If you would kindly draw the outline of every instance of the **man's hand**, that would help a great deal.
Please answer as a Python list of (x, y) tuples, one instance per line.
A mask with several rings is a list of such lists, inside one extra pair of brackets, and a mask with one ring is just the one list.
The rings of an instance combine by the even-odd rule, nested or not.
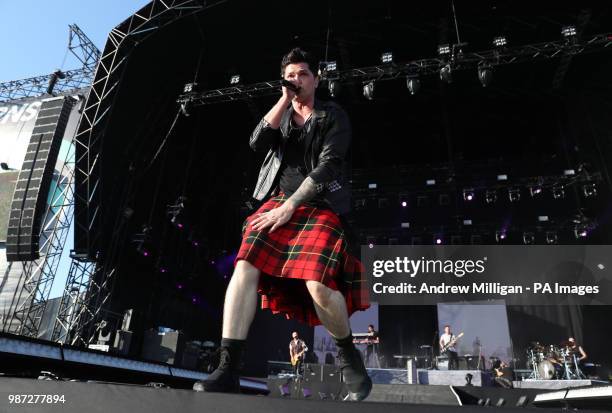
[(289, 221), (295, 211), (295, 207), (291, 203), (285, 202), (279, 207), (264, 213), (260, 213), (252, 222), (253, 230), (262, 230), (271, 226), (269, 233), (271, 233), (275, 230)]

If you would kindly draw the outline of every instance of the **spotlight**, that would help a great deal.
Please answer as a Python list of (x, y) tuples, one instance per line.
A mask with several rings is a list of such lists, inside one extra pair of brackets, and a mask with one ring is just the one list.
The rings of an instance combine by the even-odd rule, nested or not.
[(563, 26), (561, 30), (561, 33), (563, 37), (568, 38), (574, 37), (577, 35), (577, 31), (575, 26), (573, 25), (566, 25), (568, 26)]
[(586, 238), (588, 234), (588, 231), (586, 226), (582, 225), (577, 225), (574, 229), (574, 234), (576, 239), (582, 238)]
[(493, 40), (493, 45), (497, 48), (501, 48), (507, 45), (507, 39), (506, 37), (502, 35), (503, 36), (496, 36)]
[(419, 78), (415, 77), (408, 77), (407, 80), (407, 87), (411, 95), (415, 95), (420, 90), (421, 86), (421, 82)]
[(437, 245), (441, 245), (443, 242), (443, 240), (441, 236), (435, 236), (434, 239), (434, 243)]
[(518, 188), (512, 188), (508, 190), (508, 193), (510, 202), (518, 202), (520, 199), (520, 189)]
[(328, 87), (329, 93), (331, 97), (337, 97), (338, 94), (340, 90), (340, 85), (339, 81), (335, 80), (329, 80), (328, 83)]
[(385, 64), (393, 63), (393, 56), (392, 52), (386, 52), (381, 55), (381, 61), (384, 65)]
[(558, 236), (556, 232), (552, 231), (548, 231), (547, 233), (546, 231), (546, 243), (549, 244), (557, 244), (558, 240)]
[(507, 237), (507, 236), (506, 232), (502, 230), (503, 231), (496, 231), (495, 234), (495, 238), (497, 243), (499, 243), (506, 239)]
[(407, 203), (406, 201), (402, 201), (401, 204), (401, 206), (405, 208), (406, 206), (407, 208)]
[(198, 84), (196, 83), (188, 83), (184, 85), (183, 92), (186, 93), (193, 93), (197, 92), (198, 88)]
[(563, 185), (554, 185), (552, 188), (552, 194), (554, 199), (557, 199), (564, 198), (565, 194)]
[(493, 72), (491, 67), (487, 66), (482, 66), (478, 68), (478, 78), (483, 87), (487, 87), (491, 82), (493, 77)]
[(320, 67), (322, 66), (326, 72), (332, 72), (337, 70), (337, 62), (335, 61), (329, 61), (327, 62), (321, 62)]
[(527, 245), (529, 245), (534, 244), (535, 238), (535, 236), (533, 232), (524, 232), (523, 235), (523, 243)]
[(475, 196), (474, 191), (473, 189), (464, 189), (463, 192), (463, 199), (466, 201), (471, 201), (473, 200)]
[(487, 190), (485, 194), (485, 200), (487, 204), (495, 203), (497, 200), (497, 191), (495, 190)]
[(434, 179), (427, 179), (426, 182), (426, 186), (434, 186), (436, 184), (436, 180)]
[(530, 187), (529, 188), (529, 192), (531, 196), (531, 197), (535, 197), (537, 195), (541, 194), (542, 190), (543, 189), (539, 186), (532, 186)]
[(452, 70), (450, 64), (446, 64), (440, 68), (439, 75), (441, 80), (447, 83), (452, 83)]
[(232, 85), (236, 85), (240, 83), (240, 75), (232, 75), (230, 79), (230, 84)]
[(584, 185), (583, 186), (583, 193), (585, 197), (592, 197), (597, 195), (597, 191), (595, 183), (588, 183)]
[(374, 98), (374, 82), (372, 81), (363, 86), (363, 94), (366, 99), (371, 100)]
[(450, 54), (451, 50), (451, 48), (449, 44), (443, 44), (438, 46), (438, 54), (441, 56), (445, 56)]

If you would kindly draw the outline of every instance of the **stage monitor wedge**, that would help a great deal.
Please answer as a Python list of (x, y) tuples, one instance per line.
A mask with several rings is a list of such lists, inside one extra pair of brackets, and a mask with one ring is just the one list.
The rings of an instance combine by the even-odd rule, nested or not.
[(40, 232), (46, 206), (49, 190), (61, 144), (67, 125), (74, 99), (70, 97), (59, 97), (43, 101), (28, 145), (24, 161), (18, 177), (10, 209), (6, 243), (6, 253), (8, 261), (29, 261), (40, 257), (39, 246)]

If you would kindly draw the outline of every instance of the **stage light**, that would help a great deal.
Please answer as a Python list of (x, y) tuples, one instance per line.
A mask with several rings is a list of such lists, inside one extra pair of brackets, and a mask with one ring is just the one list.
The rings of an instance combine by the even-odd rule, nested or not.
[(547, 222), (549, 221), (549, 217), (544, 215), (542, 216), (538, 216), (538, 221), (541, 222)]
[(438, 54), (441, 56), (445, 56), (450, 54), (451, 50), (451, 48), (449, 44), (443, 44), (438, 46)]
[(470, 219), (464, 219), (463, 221), (463, 225), (466, 226), (471, 226), (472, 224), (472, 220)]
[(393, 61), (393, 56), (392, 52), (386, 52), (381, 55), (381, 62), (384, 64), (392, 63)]
[(503, 36), (496, 36), (493, 40), (493, 45), (497, 48), (501, 48), (507, 45), (507, 39), (506, 37), (502, 35)]
[(575, 174), (575, 170), (573, 169), (568, 169), (564, 170), (564, 175), (567, 176), (574, 176)]
[(407, 208), (407, 203), (406, 201), (402, 201), (401, 204), (401, 206), (405, 208), (406, 206)]
[(363, 94), (366, 99), (371, 100), (374, 98), (374, 82), (372, 81), (363, 86)]
[(552, 194), (554, 199), (557, 199), (564, 198), (565, 194), (563, 185), (554, 185), (552, 188)]
[(495, 190), (487, 190), (485, 193), (485, 202), (488, 204), (495, 203), (497, 200), (497, 191)]
[(532, 186), (530, 187), (529, 188), (529, 192), (532, 198), (533, 197), (534, 197), (542, 192), (542, 188), (539, 186)]
[(503, 241), (507, 238), (507, 236), (506, 232), (502, 230), (503, 231), (496, 231), (495, 234), (495, 238), (497, 243), (499, 243)]
[(568, 38), (574, 37), (577, 35), (577, 31), (575, 26), (573, 25), (566, 25), (568, 26), (563, 26), (561, 30), (561, 35), (562, 33), (563, 37)]
[(443, 240), (441, 236), (435, 236), (434, 239), (434, 243), (437, 245), (441, 245), (443, 242)]
[(329, 80), (328, 83), (328, 87), (329, 93), (331, 97), (337, 97), (338, 94), (340, 90), (340, 85), (339, 81), (335, 80)]
[(337, 62), (335, 61), (328, 61), (330, 62), (326, 62), (325, 69), (327, 72), (336, 71), (337, 69)]
[(595, 183), (588, 183), (584, 185), (583, 186), (583, 193), (585, 197), (592, 197), (597, 195), (597, 191)]
[(407, 87), (411, 95), (415, 95), (420, 90), (421, 86), (421, 82), (419, 78), (415, 77), (408, 77), (407, 80)]
[(377, 189), (377, 184), (375, 183), (369, 183), (368, 185), (368, 189)]
[(429, 186), (434, 186), (436, 184), (436, 180), (434, 179), (430, 179), (426, 180), (426, 185)]
[(508, 175), (506, 174), (501, 174), (497, 175), (497, 180), (500, 181), (507, 181), (508, 179)]
[(463, 192), (463, 197), (464, 201), (471, 201), (474, 199), (475, 195), (474, 190), (472, 189), (464, 189)]
[(410, 223), (408, 222), (402, 222), (400, 225), (400, 227), (405, 229), (410, 228)]
[(508, 194), (510, 202), (517, 202), (519, 201), (521, 196), (520, 193), (520, 189), (518, 188), (511, 188), (508, 190)]
[(236, 85), (240, 83), (240, 75), (232, 75), (230, 79), (230, 84), (232, 85)]
[(588, 231), (586, 226), (582, 225), (577, 225), (574, 229), (574, 234), (576, 239), (582, 238), (586, 238), (588, 235)]
[(193, 93), (197, 92), (198, 86), (198, 84), (196, 83), (188, 83), (184, 85), (183, 92), (186, 93)]
[(547, 233), (546, 231), (546, 243), (549, 244), (557, 244), (558, 240), (558, 236), (556, 232), (552, 231), (548, 231)]
[(482, 66), (478, 68), (478, 78), (480, 82), (483, 87), (487, 87), (491, 83), (493, 76), (493, 72), (491, 67), (487, 66)]
[(450, 84), (451, 82), (452, 84), (452, 70), (450, 64), (446, 64), (440, 68), (439, 75), (440, 79), (445, 82)]
[(535, 240), (535, 236), (533, 232), (524, 232), (523, 235), (523, 243), (527, 245), (531, 245), (534, 244)]

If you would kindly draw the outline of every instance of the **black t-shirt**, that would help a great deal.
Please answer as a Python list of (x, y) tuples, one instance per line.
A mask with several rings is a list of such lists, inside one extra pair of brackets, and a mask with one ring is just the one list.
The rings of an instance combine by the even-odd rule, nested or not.
[(279, 184), (280, 188), (287, 196), (291, 196), (299, 187), (307, 175), (307, 169), (304, 160), (304, 156), (306, 151), (305, 144), (305, 137), (308, 126), (309, 119), (305, 125), (301, 127), (296, 127), (292, 119), (290, 122), (289, 136), (285, 148), (281, 167)]
[[(374, 330), (368, 338), (370, 340), (375, 341), (379, 336), (378, 332)], [(374, 349), (377, 349), (378, 347), (378, 343), (369, 343), (368, 342), (367, 347)]]

